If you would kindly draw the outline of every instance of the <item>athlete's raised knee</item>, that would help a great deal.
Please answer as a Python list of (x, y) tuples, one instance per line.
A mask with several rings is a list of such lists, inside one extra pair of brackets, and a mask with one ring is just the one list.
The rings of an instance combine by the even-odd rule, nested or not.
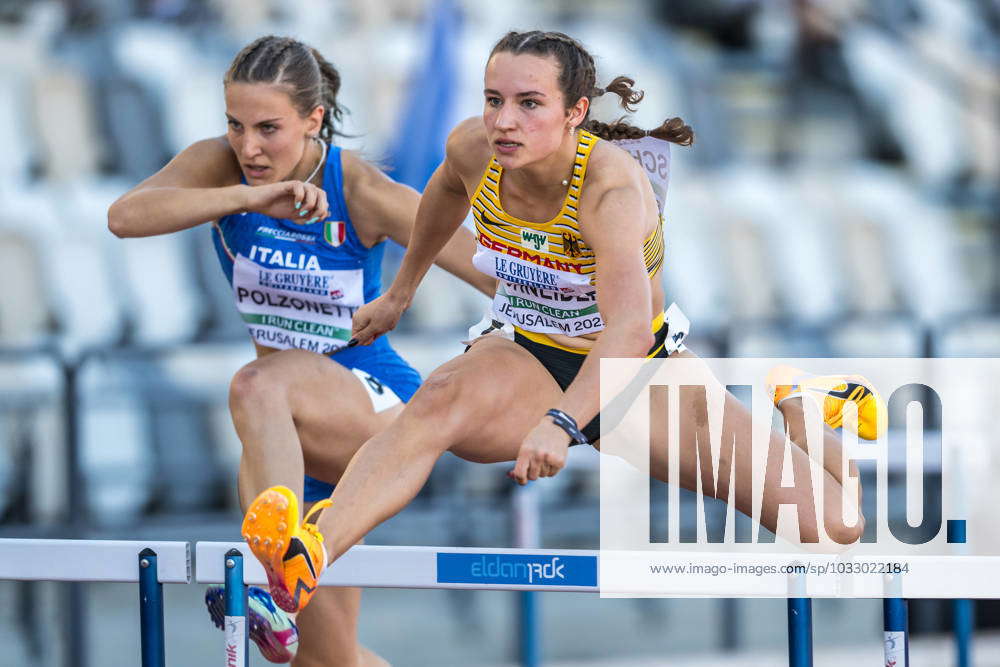
[(469, 374), (463, 371), (446, 370), (435, 372), (423, 383), (411, 400), (404, 412), (409, 418), (432, 424), (436, 433), (448, 439), (456, 435), (469, 420), (469, 413), (478, 410), (473, 402), (475, 397), (475, 384)]
[(449, 370), (435, 372), (421, 385), (411, 401), (414, 411), (422, 413), (439, 414), (450, 409), (461, 396), (463, 392), (463, 372)]
[(236, 405), (256, 402), (269, 388), (274, 389), (267, 377), (270, 374), (263, 370), (257, 362), (251, 362), (238, 370), (231, 381), (229, 391), (230, 402)]
[(281, 368), (270, 359), (252, 361), (239, 369), (231, 380), (229, 391), (230, 404), (235, 408), (242, 406), (259, 407), (263, 401), (273, 402), (277, 398), (281, 396), (288, 381), (289, 373), (281, 372)]

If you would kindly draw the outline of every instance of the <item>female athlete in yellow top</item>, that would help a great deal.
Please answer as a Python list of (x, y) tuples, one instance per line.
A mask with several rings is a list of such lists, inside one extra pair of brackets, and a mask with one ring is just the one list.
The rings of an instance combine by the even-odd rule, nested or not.
[[(493, 307), (498, 326), (513, 325), (514, 336), (484, 335), (473, 342), (466, 353), (444, 364), (429, 377), (392, 425), (366, 442), (354, 457), (333, 494), (331, 503), (316, 523), (301, 523), (296, 495), (282, 486), (267, 490), (250, 505), (242, 532), (268, 573), (273, 597), (287, 611), (306, 604), (323, 568), (381, 522), (398, 512), (417, 494), (440, 455), (446, 451), (475, 462), (517, 461), (511, 475), (520, 483), (557, 474), (565, 464), (570, 443), (595, 442), (600, 357), (693, 356), (683, 345), (687, 324), (677, 307), (668, 308), (662, 284), (663, 236), (657, 197), (641, 165), (626, 151), (597, 137), (615, 129), (588, 120), (590, 101), (596, 93), (594, 60), (578, 42), (561, 33), (532, 32), (507, 34), (495, 46), (486, 65), (483, 116), (463, 122), (450, 134), (446, 156), (423, 194), (411, 242), (393, 285), (380, 297), (360, 309), (354, 317), (354, 340), (366, 346), (395, 326), (426, 270), (472, 208), (477, 232), (476, 268), (499, 281)], [(736, 449), (749, 447), (750, 413), (728, 394), (725, 440), (736, 438)], [(827, 514), (840, 513), (841, 465), (839, 441), (827, 444)], [(859, 537), (864, 522), (849, 527), (826, 516), (827, 535), (843, 545)], [(675, 118), (650, 134), (679, 143), (690, 143), (691, 131)], [(642, 99), (621, 76), (608, 86), (628, 106)], [(652, 475), (666, 481), (666, 447), (653, 449)], [(681, 428), (681, 448), (695, 448), (695, 424)], [(694, 463), (679, 472), (684, 487), (697, 488)], [(784, 401), (782, 412), (802, 420), (801, 401)], [(793, 465), (808, 465), (807, 453), (793, 446)], [(749, 515), (751, 498), (736, 495), (736, 507)], [(761, 523), (774, 530), (777, 512), (761, 515)], [(818, 532), (815, 520), (806, 523), (804, 539)]]

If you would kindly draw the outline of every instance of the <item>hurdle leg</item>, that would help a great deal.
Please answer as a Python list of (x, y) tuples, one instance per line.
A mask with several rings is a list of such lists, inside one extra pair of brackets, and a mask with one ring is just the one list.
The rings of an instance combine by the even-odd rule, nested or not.
[(247, 589), (244, 582), (242, 553), (236, 549), (232, 549), (225, 554), (225, 584), (224, 593), (225, 615), (225, 667), (247, 667), (249, 651), (249, 634), (247, 624)]
[[(519, 624), (519, 655), (521, 667), (538, 667), (541, 663), (541, 645), (539, 603), (538, 594), (533, 591), (520, 591), (519, 596), (518, 618)], [(537, 548), (540, 542), (539, 507), (538, 489), (533, 485), (516, 488), (513, 498), (513, 529), (516, 545), (522, 548)]]
[(141, 653), (142, 667), (165, 667), (164, 617), (163, 610), (162, 584), (158, 580), (156, 553), (152, 549), (146, 548), (139, 553), (140, 618), (141, 641)]
[(954, 632), (956, 643), (956, 667), (971, 667), (971, 643), (973, 631), (975, 624), (975, 614), (974, 601), (969, 599), (954, 599), (953, 604), (953, 616)]
[(789, 598), (787, 602), (788, 620), (789, 667), (812, 667), (813, 663), (812, 638), (812, 602), (810, 598)]
[[(952, 601), (953, 621), (953, 629), (956, 645), (956, 667), (969, 667), (971, 663), (971, 642), (975, 624), (975, 601), (968, 599), (956, 599)], [(967, 537), (965, 520), (947, 520), (947, 543), (959, 545), (956, 549), (958, 553), (968, 553)]]
[(883, 598), (884, 635), (884, 654), (886, 667), (909, 667), (908, 644), (908, 609), (907, 600), (903, 598)]
[(540, 663), (540, 656), (538, 630), (538, 620), (537, 593), (533, 591), (519, 591), (520, 601), (520, 664), (524, 667), (538, 667)]
[[(82, 471), (82, 432), (80, 409), (81, 400), (80, 371), (86, 352), (80, 358), (74, 361), (62, 355), (56, 355), (63, 371), (63, 397), (62, 420), (65, 430), (65, 476), (64, 481), (67, 491), (65, 510), (65, 519), (69, 528), (68, 537), (83, 538), (82, 530), (89, 524), (88, 497), (86, 486), (86, 477)], [(89, 615), (85, 613), (87, 602), (87, 590), (83, 582), (71, 581), (63, 585), (65, 591), (64, 612), (62, 621), (65, 652), (63, 663), (66, 667), (86, 667), (90, 664), (89, 637)]]

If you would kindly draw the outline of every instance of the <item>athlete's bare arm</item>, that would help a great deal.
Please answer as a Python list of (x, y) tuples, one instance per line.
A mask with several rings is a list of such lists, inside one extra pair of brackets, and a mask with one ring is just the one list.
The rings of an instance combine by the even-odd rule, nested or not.
[(652, 318), (651, 289), (643, 258), (642, 246), (650, 218), (643, 195), (646, 178), (632, 158), (622, 151), (602, 151), (593, 156), (580, 205), (579, 224), (582, 238), (593, 249), (598, 267), (596, 285), (598, 308), (606, 325), (573, 383), (569, 386), (559, 407), (585, 424), (598, 413), (599, 362), (600, 358), (643, 357), (654, 342), (650, 324)]
[[(422, 196), (403, 262), (392, 284), (382, 296), (359, 309), (354, 315), (353, 337), (359, 344), (369, 344), (377, 337), (394, 328), (403, 312), (409, 305), (417, 287), (434, 259), (439, 254), (461, 225), (470, 208), (467, 176), (470, 172), (470, 163), (488, 150), (481, 129), (477, 131), (475, 123), (482, 127), (481, 119), (470, 119), (458, 125), (452, 132), (447, 142), (445, 159), (432, 176)], [(482, 162), (484, 168), (488, 158), (488, 152)]]
[[(342, 158), (344, 177), (344, 191), (351, 219), (362, 242), (369, 247), (389, 237), (404, 247), (409, 245), (421, 196), (410, 187), (392, 180), (377, 168), (350, 151), (343, 151)], [(475, 269), (471, 262), (475, 247), (473, 235), (466, 229), (460, 228), (450, 239), (435, 260), (436, 264), (489, 296), (495, 292), (495, 280)]]
[[(239, 210), (242, 200), (239, 168), (231, 150), (223, 137), (198, 141), (180, 153), (160, 170), (124, 194), (108, 209), (108, 227), (117, 237), (147, 236), (179, 231)], [(193, 190), (201, 190), (189, 196)]]
[[(572, 416), (580, 426), (587, 424), (599, 411), (599, 375), (601, 358), (643, 357), (653, 342), (650, 324), (652, 317), (650, 281), (645, 270), (642, 249), (645, 208), (640, 178), (645, 178), (627, 153), (610, 151), (610, 157), (592, 154), (579, 211), (579, 229), (584, 240), (593, 250), (598, 267), (596, 287), (598, 307), (606, 325), (556, 407)], [(522, 485), (541, 476), (552, 476), (565, 466), (568, 448), (566, 435), (545, 417), (523, 440), (511, 477)]]
[(296, 211), (295, 204), (299, 203), (321, 220), (326, 218), (328, 211), (325, 192), (314, 185), (297, 181), (285, 181), (254, 187), (242, 184), (240, 168), (224, 136), (196, 142), (179, 154), (159, 171), (127, 192), (110, 206), (108, 213), (108, 228), (118, 237), (143, 237), (180, 231), (227, 215), (248, 211), (254, 211), (278, 218), (291, 218)]

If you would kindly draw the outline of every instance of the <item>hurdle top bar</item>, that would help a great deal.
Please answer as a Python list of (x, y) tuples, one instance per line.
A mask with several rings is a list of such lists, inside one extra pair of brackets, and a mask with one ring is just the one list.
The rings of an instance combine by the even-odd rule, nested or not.
[[(917, 598), (997, 598), (1000, 584), (990, 585), (1000, 564), (1000, 556), (893, 556), (888, 559), (909, 565), (909, 572), (891, 576), (882, 574), (887, 557), (810, 554), (696, 553), (600, 552), (593, 550), (506, 549), (356, 545), (323, 572), (320, 584), (330, 586), (591, 592), (613, 597), (758, 597), (873, 598), (894, 597)], [(266, 584), (265, 572), (245, 543), (197, 542), (195, 581), (212, 585), (225, 582), (225, 553), (235, 548), (244, 555), (244, 583), (255, 585)], [(611, 580), (601, 579), (616, 567), (648, 573), (650, 564), (680, 566), (724, 564), (758, 568), (740, 574), (730, 571), (728, 576), (651, 573), (650, 578)], [(777, 569), (764, 573), (759, 567), (791, 564), (804, 569), (794, 574)]]
[[(598, 592), (598, 552), (585, 550), (499, 549), (360, 545), (352, 548), (323, 573), (320, 585), (395, 588), (433, 588), (485, 590), (533, 590), (579, 592)], [(220, 583), (224, 582), (225, 554), (231, 549), (239, 549), (244, 555), (244, 580), (246, 584), (262, 585), (267, 583), (263, 568), (244, 543), (198, 542), (196, 546), (196, 581), (200, 583)]]
[(156, 554), (157, 576), (159, 583), (191, 583), (191, 562), (188, 542), (30, 539), (0, 539), (0, 580), (104, 582), (139, 582), (139, 555), (147, 548)]

